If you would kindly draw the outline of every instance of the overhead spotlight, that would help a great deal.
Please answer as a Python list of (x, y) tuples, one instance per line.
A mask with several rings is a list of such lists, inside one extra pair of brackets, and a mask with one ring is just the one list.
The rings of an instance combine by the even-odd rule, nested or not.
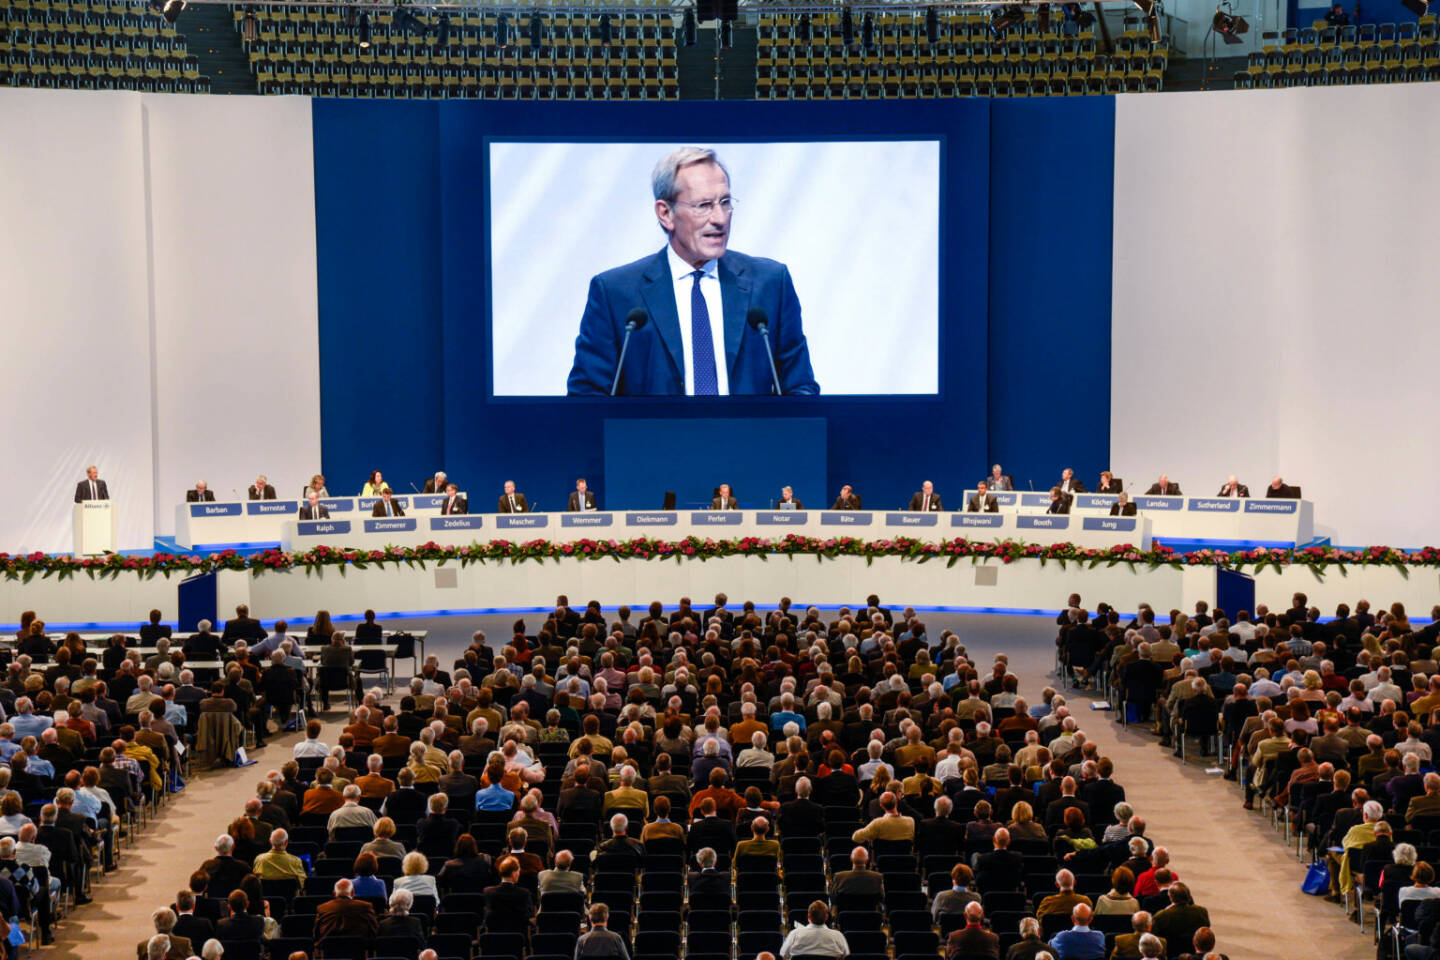
[(724, 18), (720, 23), (720, 29), (719, 36), (722, 49), (730, 49), (733, 44), (733, 21)]
[(873, 49), (875, 42), (875, 29), (873, 15), (867, 12), (862, 16), (861, 33), (861, 38), (862, 46), (866, 49)]
[(161, 9), (162, 16), (165, 21), (170, 24), (174, 24), (186, 7), (186, 0), (165, 0)]
[(925, 31), (928, 44), (935, 45), (939, 42), (939, 27), (938, 12), (932, 7), (926, 10), (925, 17)]
[(258, 23), (255, 14), (252, 10), (247, 10), (244, 15), (242, 22), (241, 32), (243, 40), (251, 43), (255, 42), (258, 36)]
[(537, 10), (531, 12), (529, 23), (529, 43), (532, 50), (538, 50), (542, 45), (542, 21), (540, 12)]
[(1050, 28), (1050, 16), (1051, 12), (1049, 4), (1040, 4), (1037, 9), (1037, 15), (1039, 31), (1043, 34), (1048, 33)]
[(451, 26), (450, 18), (448, 13), (441, 13), (439, 17), (437, 29), (437, 40), (440, 47), (446, 47), (450, 38)]
[(372, 34), (370, 18), (368, 13), (362, 13), (359, 18), (358, 31), (358, 44), (361, 49), (369, 49), (372, 41)]
[(1024, 12), (1021, 6), (1014, 4), (995, 9), (992, 13), (990, 26), (993, 33), (998, 36), (1003, 34), (1013, 27), (1023, 22)]
[(1429, 0), (1401, 0), (1403, 6), (1407, 9), (1414, 13), (1419, 17), (1423, 17), (1427, 15), (1428, 11)]
[(697, 41), (697, 25), (695, 12), (692, 6), (684, 10), (682, 18), (682, 44), (687, 47), (693, 47)]
[(609, 47), (612, 41), (613, 35), (611, 18), (609, 14), (602, 14), (599, 21), (600, 35), (602, 46)]
[(854, 38), (854, 31), (853, 14), (848, 6), (841, 9), (841, 29), (842, 41), (845, 46), (849, 46), (853, 44)]
[(1238, 44), (1243, 43), (1241, 36), (1249, 31), (1248, 21), (1242, 16), (1234, 15), (1222, 9), (1217, 9), (1212, 19), (1212, 29), (1219, 35), (1226, 44)]
[(503, 13), (498, 15), (495, 31), (495, 42), (497, 47), (503, 48), (509, 46), (509, 22), (507, 14)]

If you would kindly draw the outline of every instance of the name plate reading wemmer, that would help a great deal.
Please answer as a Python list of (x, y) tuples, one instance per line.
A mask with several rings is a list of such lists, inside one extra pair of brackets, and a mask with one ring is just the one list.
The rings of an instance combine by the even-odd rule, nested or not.
[(820, 522), (822, 526), (870, 526), (873, 522), (873, 514), (865, 511), (825, 511), (820, 513)]
[(241, 516), (242, 512), (242, 503), (226, 503), (198, 502), (189, 505), (190, 517), (197, 517)]
[(467, 530), (482, 529), (484, 516), (478, 515), (451, 515), (449, 516), (433, 517), (429, 518), (429, 529), (433, 531), (454, 530)]
[(317, 536), (333, 534), (350, 534), (352, 523), (347, 520), (319, 520), (317, 521), (298, 521), (297, 526), (297, 534), (301, 536)]
[(965, 528), (998, 528), (1004, 526), (1004, 517), (997, 513), (956, 513), (951, 515), (951, 526)]
[(412, 532), (417, 530), (417, 519), (408, 517), (383, 517), (385, 518), (368, 519), (363, 521), (363, 528), (365, 533)]
[(502, 529), (529, 528), (544, 527), (548, 525), (548, 514), (498, 514), (496, 518), (496, 527)]
[(938, 526), (939, 518), (938, 512), (890, 512), (885, 514), (885, 526), (890, 527), (933, 527)]
[(561, 514), (561, 526), (573, 528), (590, 527), (608, 527), (612, 525), (614, 518), (612, 513), (606, 512), (578, 512)]
[(691, 523), (695, 525), (712, 525), (729, 526), (740, 525), (743, 521), (743, 514), (738, 511), (698, 511), (691, 513)]
[(1244, 504), (1244, 513), (1286, 515), (1292, 515), (1298, 512), (1300, 501), (1291, 499), (1245, 499)]
[(272, 501), (265, 501), (251, 501), (246, 503), (246, 513), (251, 516), (262, 515), (284, 515), (297, 514), (299, 509), (299, 502), (278, 500)]
[(1088, 531), (1116, 531), (1127, 532), (1136, 530), (1138, 521), (1136, 517), (1084, 517), (1082, 521), (1082, 529)]
[(1241, 509), (1241, 500), (1237, 498), (1191, 498), (1188, 502), (1187, 509), (1191, 511), (1211, 513), (1238, 513)]
[(1133, 498), (1137, 506), (1141, 510), (1164, 511), (1179, 511), (1183, 509), (1185, 501), (1183, 497), (1161, 496), (1147, 496), (1143, 495)]
[(756, 513), (756, 524), (761, 525), (805, 525), (808, 521), (808, 513), (804, 511), (761, 511)]
[(625, 525), (631, 527), (660, 526), (678, 526), (679, 515), (675, 512), (660, 511), (658, 512), (626, 512), (625, 517)]
[(1068, 529), (1070, 524), (1070, 517), (1065, 515), (1044, 515), (1040, 516), (1017, 516), (1017, 529)]

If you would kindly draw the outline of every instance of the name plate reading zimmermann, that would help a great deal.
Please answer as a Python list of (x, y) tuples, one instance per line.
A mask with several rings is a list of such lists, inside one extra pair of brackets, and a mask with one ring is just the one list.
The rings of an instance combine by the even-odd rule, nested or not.
[(404, 518), (389, 517), (385, 518), (364, 520), (364, 533), (414, 532), (417, 528), (417, 518)]
[(481, 529), (483, 525), (483, 515), (451, 515), (449, 516), (433, 517), (429, 518), (430, 531), (457, 530), (466, 530)]
[(739, 511), (698, 511), (691, 514), (691, 523), (697, 525), (716, 525), (729, 526), (742, 524), (743, 514)]
[(1137, 527), (1137, 517), (1084, 517), (1082, 524), (1082, 529), (1088, 531), (1118, 531), (1125, 532), (1134, 531)]
[(299, 521), (297, 525), (297, 533), (301, 536), (318, 536), (334, 534), (350, 534), (352, 525), (350, 521), (318, 520), (320, 521)]
[(190, 505), (190, 515), (197, 518), (201, 517), (242, 516), (242, 503), (195, 503)]
[(934, 511), (928, 512), (890, 512), (885, 515), (885, 526), (890, 527), (933, 527), (938, 526), (939, 518), (939, 513)]
[(1021, 529), (1068, 529), (1070, 524), (1070, 517), (1065, 515), (1046, 515), (1042, 516), (1017, 516), (1017, 527)]
[(1246, 499), (1244, 505), (1244, 513), (1292, 515), (1298, 512), (1300, 501), (1291, 499)]
[(561, 514), (561, 526), (574, 528), (587, 527), (610, 527), (613, 522), (613, 514), (606, 512), (578, 512)]
[(676, 512), (657, 511), (659, 512), (626, 512), (625, 517), (625, 526), (677, 526), (679, 517)]
[(966, 528), (998, 528), (1004, 525), (1004, 518), (1001, 514), (976, 512), (974, 513), (956, 513), (951, 515), (951, 526)]

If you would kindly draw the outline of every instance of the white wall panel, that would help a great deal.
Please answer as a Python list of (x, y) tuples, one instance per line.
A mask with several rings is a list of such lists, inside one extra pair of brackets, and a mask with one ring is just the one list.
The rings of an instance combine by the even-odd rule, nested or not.
[(1148, 485), (1163, 469), (1189, 493), (1212, 494), (1232, 471), (1257, 493), (1278, 472), (1316, 502), (1316, 531), (1340, 544), (1379, 543), (1412, 546), (1440, 541), (1440, 503), (1427, 492), (1440, 461), (1431, 426), (1440, 393), (1432, 368), (1440, 346), (1434, 315), (1434, 278), (1425, 258), (1440, 199), (1416, 171), (1440, 150), (1440, 85), (1417, 84), (1119, 97), (1116, 130), (1111, 463), (1128, 482)]

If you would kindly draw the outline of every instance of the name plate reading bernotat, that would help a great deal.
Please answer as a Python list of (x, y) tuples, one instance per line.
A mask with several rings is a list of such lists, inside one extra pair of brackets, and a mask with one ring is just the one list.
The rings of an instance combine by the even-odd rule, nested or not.
[(626, 526), (638, 527), (651, 526), (678, 526), (678, 514), (674, 512), (665, 512), (626, 512), (625, 517)]
[(741, 524), (744, 516), (738, 511), (698, 511), (691, 514), (691, 523), (695, 525), (713, 525), (728, 526)]
[(238, 503), (195, 503), (190, 505), (190, 517), (240, 516), (242, 512), (242, 505)]
[(262, 515), (286, 515), (298, 513), (299, 505), (297, 501), (277, 501), (251, 501), (246, 504), (246, 513), (251, 516)]
[(1069, 529), (1070, 517), (1063, 515), (1045, 515), (1043, 516), (1017, 516), (1017, 529)]
[(1118, 531), (1125, 532), (1134, 531), (1137, 527), (1137, 518), (1133, 517), (1085, 517), (1082, 521), (1082, 529), (1088, 531)]
[(299, 521), (297, 525), (297, 533), (301, 536), (317, 536), (339, 534), (343, 535), (351, 532), (351, 521), (345, 520), (339, 521), (325, 520), (317, 521)]
[(1004, 526), (1004, 517), (997, 513), (957, 513), (951, 515), (951, 526), (966, 528), (996, 528)]
[(496, 527), (502, 529), (529, 528), (544, 527), (548, 525), (548, 514), (498, 514), (496, 518)]
[(759, 511), (756, 515), (756, 525), (805, 525), (808, 521), (808, 513), (804, 511)]
[(1233, 513), (1240, 512), (1241, 506), (1240, 498), (1191, 498), (1188, 502), (1189, 511), (1216, 513)]
[(483, 516), (477, 515), (451, 515), (453, 516), (429, 517), (430, 531), (457, 530), (466, 530), (481, 529), (483, 525)]
[(873, 522), (873, 514), (869, 512), (857, 511), (828, 511), (820, 513), (820, 522), (822, 526), (870, 526)]
[(582, 512), (578, 513), (566, 513), (561, 515), (561, 526), (573, 528), (588, 527), (610, 527), (613, 522), (613, 514), (606, 512)]
[(1246, 499), (1244, 506), (1244, 512), (1248, 513), (1285, 515), (1294, 514), (1298, 511), (1300, 501), (1285, 499)]
[(885, 526), (890, 527), (933, 527), (938, 526), (939, 516), (938, 512), (890, 512), (885, 515)]
[(391, 517), (383, 518), (364, 520), (364, 532), (369, 533), (414, 532), (417, 528), (417, 518), (402, 518)]

